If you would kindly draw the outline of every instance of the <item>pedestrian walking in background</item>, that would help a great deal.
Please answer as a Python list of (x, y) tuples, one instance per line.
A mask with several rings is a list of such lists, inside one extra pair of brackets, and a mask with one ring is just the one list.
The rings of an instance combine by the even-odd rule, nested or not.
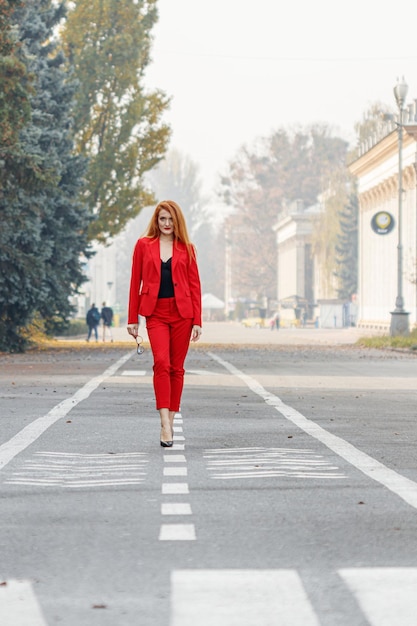
[(175, 413), (179, 411), (184, 381), (184, 363), (188, 350), (190, 341), (197, 341), (201, 334), (201, 288), (195, 248), (190, 241), (184, 216), (178, 204), (171, 200), (159, 202), (154, 212), (145, 234), (137, 241), (133, 255), (127, 331), (135, 338), (139, 332), (139, 315), (146, 317), (146, 326), (154, 360), (153, 369), (153, 380), (157, 410), (159, 411), (161, 423), (160, 445), (170, 448), (173, 444), (173, 422)]
[(105, 342), (106, 330), (110, 337), (111, 342), (113, 342), (113, 338), (111, 329), (113, 317), (113, 311), (110, 306), (106, 306), (106, 302), (102, 302), (101, 317), (103, 321), (103, 342)]
[(98, 342), (98, 325), (101, 318), (100, 313), (97, 307), (93, 303), (87, 313), (86, 317), (86, 321), (88, 328), (88, 332), (87, 341), (89, 341), (92, 334), (94, 331), (95, 338)]

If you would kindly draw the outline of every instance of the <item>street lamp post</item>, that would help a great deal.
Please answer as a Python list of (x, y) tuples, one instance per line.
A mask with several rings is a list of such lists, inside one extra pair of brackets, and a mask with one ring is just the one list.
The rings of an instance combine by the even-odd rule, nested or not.
[(107, 282), (108, 292), (108, 300), (107, 304), (110, 305), (112, 301), (111, 295), (111, 291), (113, 284), (112, 280)]
[(395, 309), (391, 313), (390, 336), (404, 336), (409, 334), (409, 313), (404, 310), (404, 302), (402, 285), (403, 279), (403, 266), (402, 231), (402, 201), (403, 197), (402, 180), (402, 156), (403, 134), (403, 124), (404, 106), (408, 90), (408, 86), (403, 77), (401, 82), (398, 80), (394, 90), (395, 97), (399, 111), (399, 120), (397, 125), (398, 133), (398, 149), (399, 153), (398, 162), (398, 218), (397, 225), (398, 233), (397, 256), (397, 294), (395, 304)]

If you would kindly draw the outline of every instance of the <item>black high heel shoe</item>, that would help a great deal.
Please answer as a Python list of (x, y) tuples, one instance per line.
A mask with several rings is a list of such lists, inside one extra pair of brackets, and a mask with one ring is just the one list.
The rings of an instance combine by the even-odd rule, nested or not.
[[(160, 440), (160, 445), (163, 447), (172, 447), (173, 445), (173, 440), (163, 441), (161, 438)], [(164, 429), (161, 429), (161, 436), (162, 434), (162, 430)], [(173, 438), (173, 433), (172, 436)]]

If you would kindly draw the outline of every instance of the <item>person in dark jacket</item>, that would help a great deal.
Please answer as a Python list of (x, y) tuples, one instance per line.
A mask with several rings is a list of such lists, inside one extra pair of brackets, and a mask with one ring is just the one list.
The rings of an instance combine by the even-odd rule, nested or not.
[(98, 341), (98, 325), (101, 318), (100, 313), (97, 307), (93, 303), (87, 313), (86, 317), (86, 321), (88, 328), (88, 335), (86, 340), (89, 341), (92, 334), (94, 331), (96, 341)]
[(106, 302), (102, 302), (101, 317), (103, 321), (103, 343), (105, 340), (106, 330), (107, 330), (111, 340), (113, 343), (113, 338), (111, 329), (113, 317), (113, 312), (112, 307), (106, 306)]

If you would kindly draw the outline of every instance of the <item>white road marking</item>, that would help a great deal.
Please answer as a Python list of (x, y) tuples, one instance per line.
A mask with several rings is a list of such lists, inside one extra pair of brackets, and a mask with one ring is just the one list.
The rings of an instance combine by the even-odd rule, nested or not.
[(170, 453), (177, 451), (182, 451), (185, 449), (185, 445), (183, 444), (177, 443), (175, 440), (175, 436), (174, 438), (174, 442), (172, 447), (170, 448), (169, 449)]
[(171, 573), (171, 599), (172, 607), (171, 626), (234, 626), (321, 626), (310, 603), (298, 574), (290, 570), (176, 570)]
[(144, 453), (90, 454), (50, 452), (36, 452), (34, 456), (19, 463), (12, 475), (3, 481), (7, 484), (14, 484), (36, 486), (58, 486), (68, 488), (78, 488), (96, 486), (116, 486), (138, 484), (142, 483), (146, 474), (146, 465), (148, 461), (148, 455)]
[(187, 468), (185, 467), (165, 467), (163, 470), (163, 475), (166, 476), (187, 476)]
[(171, 454), (167, 455), (164, 455), (164, 461), (167, 462), (176, 462), (181, 463), (186, 462), (186, 458), (185, 455), (178, 455)]
[(174, 433), (173, 438), (174, 443), (176, 441), (185, 441), (185, 437), (183, 435), (179, 435)]
[(125, 370), (120, 374), (123, 376), (145, 376), (146, 374), (146, 370)]
[(207, 376), (207, 375), (214, 376), (219, 376), (219, 373), (217, 372), (200, 369), (190, 370), (186, 369), (185, 374), (189, 374)]
[(108, 368), (102, 374), (91, 379), (72, 396), (61, 402), (49, 411), (48, 413), (32, 422), (20, 431), (8, 441), (0, 446), (0, 470), (6, 466), (11, 460), (35, 441), (51, 426), (60, 419), (64, 417), (79, 403), (88, 398), (95, 389), (97, 389), (101, 383), (111, 376), (127, 361), (132, 357), (129, 352)]
[(162, 494), (172, 495), (175, 494), (189, 494), (189, 487), (187, 483), (163, 483), (162, 486)]
[[(196, 534), (194, 524), (161, 524), (159, 536), (159, 541), (196, 541)], [(189, 503), (162, 502), (161, 505), (161, 515), (192, 515), (191, 507)], [(186, 456), (183, 454), (173, 454), (172, 450), (184, 449), (184, 444), (174, 443), (173, 447), (165, 451), (164, 458), (164, 463), (186, 464)], [(166, 495), (183, 494), (189, 494), (189, 490), (188, 483), (162, 483), (162, 494)], [(172, 465), (163, 467), (163, 475), (166, 477), (187, 477), (188, 471), (186, 466)], [(182, 413), (177, 413), (174, 417), (174, 433), (183, 432), (183, 427), (176, 424), (183, 424)], [(174, 440), (185, 440), (184, 436), (176, 434), (173, 435)]]
[(379, 568), (343, 569), (338, 572), (357, 599), (371, 626), (416, 626), (417, 622), (417, 568)]
[(266, 448), (257, 447), (242, 449), (220, 449), (206, 450), (204, 455), (208, 463), (208, 469), (212, 474), (213, 479), (262, 478), (273, 476), (280, 476), (302, 478), (312, 478), (341, 479), (347, 477), (339, 469), (311, 450), (276, 448)]
[(47, 626), (39, 604), (33, 591), (31, 582), (26, 580), (5, 580), (5, 584), (0, 587), (0, 624), (3, 626)]
[(322, 443), (339, 456), (370, 478), (384, 486), (417, 510), (417, 483), (399, 474), (336, 435), (334, 435), (304, 416), (293, 408), (287, 405), (277, 396), (269, 392), (253, 378), (245, 374), (234, 366), (213, 353), (209, 352), (209, 356), (220, 364), (231, 373), (242, 380), (253, 392), (262, 397), (266, 404), (272, 406), (284, 417), (309, 435)]
[(192, 515), (191, 505), (188, 503), (171, 503), (161, 503), (161, 515)]
[(162, 524), (160, 530), (159, 540), (164, 541), (192, 541), (196, 539), (194, 524)]

